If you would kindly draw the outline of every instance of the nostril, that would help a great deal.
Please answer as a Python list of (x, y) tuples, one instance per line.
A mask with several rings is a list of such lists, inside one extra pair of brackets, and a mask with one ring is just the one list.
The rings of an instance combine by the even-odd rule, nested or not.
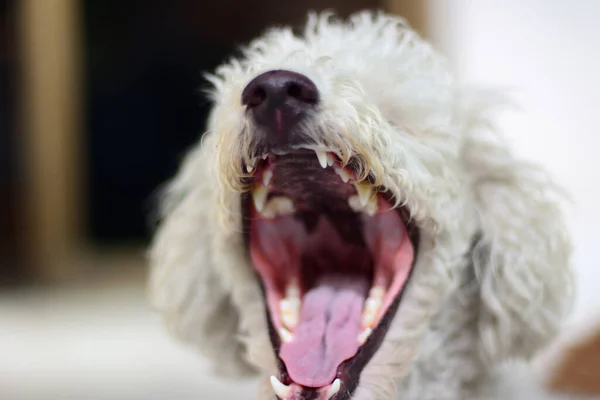
[(242, 96), (242, 104), (251, 107), (256, 107), (266, 100), (267, 96), (265, 89), (261, 86), (256, 86), (250, 90), (245, 90)]
[(301, 84), (297, 82), (291, 82), (288, 88), (287, 92), (288, 96), (293, 98), (299, 101), (310, 104), (316, 104), (318, 100), (318, 95), (316, 89), (311, 88)]
[(295, 83), (291, 83), (288, 89), (288, 95), (291, 97), (293, 97), (299, 100), (301, 100), (302, 94), (302, 89), (299, 85)]
[(264, 73), (254, 78), (246, 87), (243, 91), (241, 97), (242, 104), (256, 112), (258, 108), (263, 112), (268, 112), (271, 107), (258, 107), (267, 103), (275, 107), (300, 107), (302, 108), (316, 105), (319, 101), (319, 93), (317, 87), (308, 77), (294, 72), (282, 70), (272, 70)]

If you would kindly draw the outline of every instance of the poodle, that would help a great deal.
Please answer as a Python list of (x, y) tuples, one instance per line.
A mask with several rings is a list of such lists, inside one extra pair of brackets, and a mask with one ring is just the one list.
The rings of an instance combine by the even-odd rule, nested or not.
[(399, 17), (365, 10), (343, 21), (330, 13), (310, 14), (301, 36), (287, 27), (273, 28), (241, 50), (241, 54), (207, 75), (213, 106), (205, 135), (184, 159), (180, 171), (162, 192), (159, 223), (150, 249), (150, 291), (153, 305), (163, 314), (170, 332), (196, 346), (214, 364), (215, 372), (231, 376), (259, 373), (258, 399), (451, 400), (484, 398), (493, 369), (507, 360), (527, 360), (554, 337), (571, 305), (573, 280), (570, 265), (571, 246), (561, 211), (562, 192), (542, 168), (515, 157), (492, 122), (496, 96), (458, 88), (445, 60)]

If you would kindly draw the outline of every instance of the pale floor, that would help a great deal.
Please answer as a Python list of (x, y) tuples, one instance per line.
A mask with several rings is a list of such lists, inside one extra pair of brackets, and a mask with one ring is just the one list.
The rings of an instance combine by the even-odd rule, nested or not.
[[(143, 270), (139, 256), (94, 257), (95, 272), (81, 281), (86, 284), (76, 283), (52, 289), (33, 289), (0, 293), (0, 400), (247, 400), (256, 400), (256, 382), (251, 380), (233, 381), (216, 379), (195, 351), (176, 342), (169, 337), (161, 324), (160, 317), (150, 307), (146, 299)], [(550, 352), (538, 360), (542, 371), (555, 356)]]
[(141, 279), (136, 282), (109, 282), (78, 288), (36, 290), (14, 293), (0, 293), (0, 400), (165, 400), (256, 399), (255, 383), (249, 380), (237, 383), (216, 380), (194, 352), (174, 342), (166, 335), (159, 318), (147, 305)]

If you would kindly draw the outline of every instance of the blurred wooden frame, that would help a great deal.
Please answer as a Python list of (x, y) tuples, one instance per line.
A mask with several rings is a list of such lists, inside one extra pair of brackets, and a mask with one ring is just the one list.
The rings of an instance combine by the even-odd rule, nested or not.
[(17, 4), (18, 32), (21, 62), (20, 75), (20, 148), (23, 164), (24, 189), (21, 196), (22, 222), (22, 253), (37, 280), (63, 280), (73, 269), (72, 257), (79, 246), (82, 233), (85, 200), (81, 198), (85, 192), (81, 175), (83, 170), (82, 155), (82, 92), (80, 42), (80, 13), (78, 0), (19, 0)]
[(429, 0), (383, 0), (384, 4), (382, 6), (386, 11), (404, 17), (415, 30), (423, 37), (428, 38), (429, 36), (429, 8), (430, 4)]

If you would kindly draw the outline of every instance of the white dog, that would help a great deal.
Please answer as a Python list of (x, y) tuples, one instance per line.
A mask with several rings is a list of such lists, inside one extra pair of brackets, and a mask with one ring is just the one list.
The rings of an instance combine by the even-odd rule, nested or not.
[(154, 304), (163, 312), (170, 328), (180, 337), (197, 345), (221, 373), (261, 372), (260, 399), (268, 399), (449, 400), (478, 398), (494, 366), (508, 359), (527, 359), (554, 336), (571, 300), (570, 244), (559, 207), (559, 192), (543, 170), (514, 157), (491, 125), (489, 97), (464, 93), (457, 89), (443, 59), (400, 19), (382, 14), (360, 13), (341, 23), (330, 15), (312, 15), (301, 38), (287, 28), (271, 30), (244, 49), (242, 58), (229, 61), (210, 76), (214, 106), (204, 139), (189, 155), (165, 194), (161, 221), (151, 252), (151, 288)]

